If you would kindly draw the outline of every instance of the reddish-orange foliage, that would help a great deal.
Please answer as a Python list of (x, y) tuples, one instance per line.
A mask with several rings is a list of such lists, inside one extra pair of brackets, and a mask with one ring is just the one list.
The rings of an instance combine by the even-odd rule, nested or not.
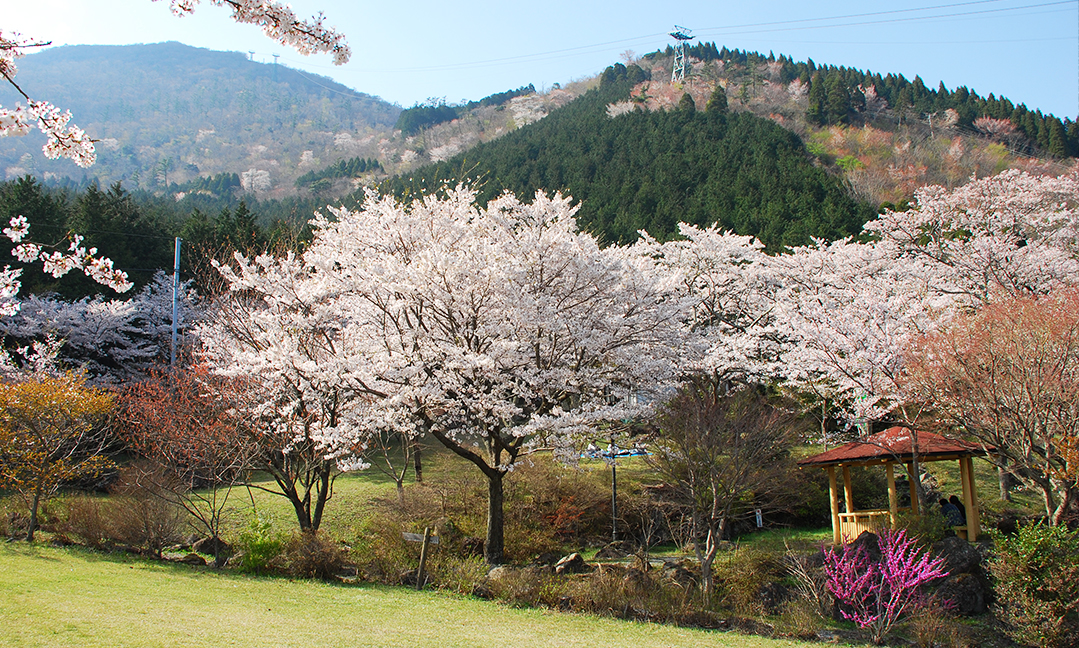
[(167, 468), (191, 488), (233, 481), (238, 474), (247, 468), (252, 449), (250, 438), (240, 414), (236, 410), (231, 398), (238, 386), (226, 379), (213, 375), (204, 368), (197, 367), (154, 372), (145, 380), (128, 386), (121, 394), (121, 433), (128, 444), (136, 453)]
[(947, 330), (923, 340), (910, 354), (908, 387), (933, 408), (942, 424), (972, 437), (985, 445), (997, 447), (996, 460), (1029, 486), (1042, 492), (1047, 515), (1057, 523), (1079, 504), (1079, 471), (1075, 462), (1079, 424), (1079, 291), (1071, 290), (1056, 295), (1014, 298), (991, 304), (972, 316), (957, 319)]

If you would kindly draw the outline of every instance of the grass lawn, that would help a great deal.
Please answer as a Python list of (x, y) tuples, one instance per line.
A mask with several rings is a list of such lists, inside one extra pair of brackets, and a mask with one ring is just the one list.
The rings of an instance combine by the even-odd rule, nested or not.
[(0, 646), (37, 647), (229, 647), (266, 646), (316, 648), (323, 646), (434, 647), (475, 646), (520, 647), (577, 646), (628, 647), (719, 646), (737, 648), (800, 646), (812, 644), (536, 610), (510, 609), (495, 603), (448, 594), (364, 585), (351, 586), (271, 578), (256, 578), (143, 560), (134, 557), (18, 543), (0, 544)]

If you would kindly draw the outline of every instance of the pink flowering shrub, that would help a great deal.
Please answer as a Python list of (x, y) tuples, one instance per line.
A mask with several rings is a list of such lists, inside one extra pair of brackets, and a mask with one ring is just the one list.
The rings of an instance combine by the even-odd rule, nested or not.
[(825, 569), (828, 589), (842, 605), (841, 614), (861, 627), (869, 629), (873, 643), (880, 644), (897, 621), (916, 606), (921, 600), (919, 588), (926, 583), (949, 574), (943, 568), (944, 560), (940, 557), (934, 558), (916, 546), (913, 538), (908, 538), (905, 530), (894, 531), (883, 530), (879, 536), (880, 560), (873, 561), (863, 545), (853, 551), (849, 546), (844, 550), (827, 549), (825, 553)]

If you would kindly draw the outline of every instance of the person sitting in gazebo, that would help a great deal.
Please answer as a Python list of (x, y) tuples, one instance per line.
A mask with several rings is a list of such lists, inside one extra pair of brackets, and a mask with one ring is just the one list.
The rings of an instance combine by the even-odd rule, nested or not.
[(957, 496), (953, 494), (949, 499), (949, 501), (959, 512), (960, 516), (965, 522), (966, 518), (966, 508), (962, 502)]
[(939, 501), (942, 513), (949, 526), (962, 526), (965, 522), (963, 516), (961, 516), (959, 509), (947, 499), (941, 497)]

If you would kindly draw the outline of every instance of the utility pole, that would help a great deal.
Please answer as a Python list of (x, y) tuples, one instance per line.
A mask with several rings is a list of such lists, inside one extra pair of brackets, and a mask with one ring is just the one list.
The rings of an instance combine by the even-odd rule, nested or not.
[(175, 365), (178, 336), (179, 302), (180, 280), (180, 268), (181, 238), (175, 237), (174, 265), (173, 290), (172, 315), (171, 344), (170, 355), (170, 368)]
[(617, 529), (618, 514), (617, 503), (617, 475), (616, 471), (617, 461), (618, 449), (614, 442), (614, 438), (612, 434), (609, 447), (612, 477), (612, 543), (618, 542)]

